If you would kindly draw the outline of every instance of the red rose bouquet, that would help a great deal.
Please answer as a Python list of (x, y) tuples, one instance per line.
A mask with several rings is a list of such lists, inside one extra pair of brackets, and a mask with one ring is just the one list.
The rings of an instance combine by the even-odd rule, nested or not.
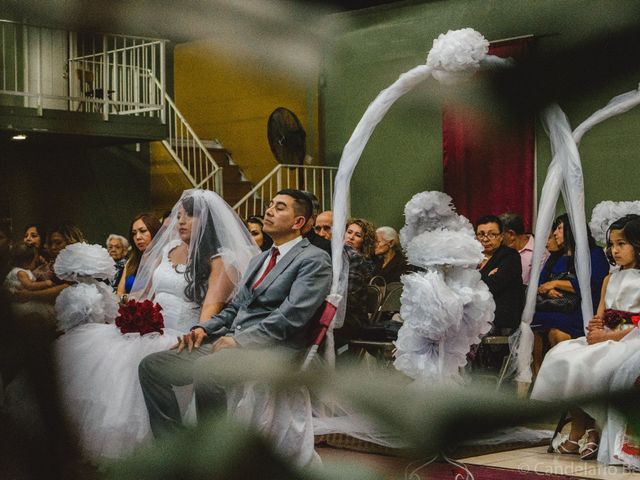
[(612, 309), (605, 309), (603, 321), (604, 326), (612, 330), (619, 330), (628, 328), (637, 327), (640, 320), (640, 315), (636, 313), (623, 311)]
[(122, 333), (138, 333), (143, 336), (148, 333), (157, 332), (163, 335), (164, 321), (161, 313), (162, 307), (148, 300), (141, 302), (134, 300), (130, 300), (124, 304), (120, 305), (115, 323)]

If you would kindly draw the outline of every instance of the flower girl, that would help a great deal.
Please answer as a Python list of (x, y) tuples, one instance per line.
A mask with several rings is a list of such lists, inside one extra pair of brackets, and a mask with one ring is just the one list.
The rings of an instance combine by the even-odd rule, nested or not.
[[(604, 280), (601, 299), (596, 315), (589, 323), (587, 337), (562, 342), (547, 353), (537, 378), (531, 397), (540, 400), (561, 400), (580, 395), (592, 395), (606, 393), (612, 389), (612, 380), (618, 370), (640, 347), (640, 333), (637, 328), (640, 317), (640, 215), (628, 215), (612, 223), (607, 232), (607, 258), (620, 269), (609, 274)], [(563, 454), (578, 454), (583, 460), (597, 458), (600, 462), (610, 464), (620, 463), (615, 439), (624, 433), (624, 421), (611, 422), (606, 407), (597, 404), (571, 410), (572, 423), (569, 435), (558, 435), (552, 442), (555, 452)], [(598, 429), (603, 429), (602, 443), (599, 438)], [(628, 387), (631, 385), (616, 385), (616, 387)], [(640, 368), (634, 375), (640, 375)]]

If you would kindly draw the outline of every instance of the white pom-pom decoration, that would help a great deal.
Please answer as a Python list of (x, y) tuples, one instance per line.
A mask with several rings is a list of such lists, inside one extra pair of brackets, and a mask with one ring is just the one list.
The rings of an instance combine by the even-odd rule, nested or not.
[(80, 282), (89, 279), (98, 279), (112, 281), (116, 272), (114, 260), (110, 256), (105, 248), (100, 245), (94, 245), (83, 243), (74, 243), (64, 248), (59, 254), (54, 264), (54, 271), (58, 278), (69, 281)]
[(401, 229), (400, 234), (401, 245), (406, 249), (409, 243), (418, 235), (427, 231), (445, 230), (454, 231), (464, 231), (473, 236), (473, 228), (469, 221), (464, 217), (457, 214), (452, 204), (452, 200), (450, 196), (441, 192), (422, 192), (413, 196), (406, 205), (404, 211), (406, 225)]
[(79, 325), (87, 323), (105, 323), (105, 310), (102, 295), (96, 285), (90, 284), (77, 284), (62, 291), (58, 296), (56, 300), (55, 307), (59, 330), (66, 331)]
[(619, 202), (607, 201), (602, 201), (594, 207), (589, 225), (592, 234), (596, 241), (603, 245), (606, 243), (606, 232), (612, 223), (628, 214), (636, 214), (640, 215), (640, 201), (623, 201)]
[(469, 77), (480, 68), (480, 62), (488, 55), (489, 43), (482, 34), (470, 28), (464, 28), (459, 30), (449, 31), (445, 34), (441, 34), (433, 42), (432, 48), (428, 54), (426, 64), (433, 69), (432, 77), (441, 82), (447, 84), (452, 84)]
[(477, 239), (466, 232), (454, 232), (446, 230), (425, 232), (415, 237), (406, 247), (407, 258), (410, 264), (424, 268), (437, 265), (450, 265), (476, 267), (483, 259), (482, 246)]
[(427, 271), (402, 275), (403, 289), (400, 314), (404, 322), (397, 335), (395, 367), (415, 380), (415, 385), (427, 386), (436, 382), (455, 382), (460, 380), (459, 369), (467, 363), (467, 355), (471, 346), (480, 342), (481, 337), (490, 330), (494, 317), (495, 303), (491, 294), (475, 267), (483, 260), (482, 247), (475, 237), (473, 229), (467, 219), (457, 214), (449, 196), (440, 192), (422, 192), (414, 196), (405, 207), (406, 224), (401, 231), (401, 242), (406, 251), (408, 262)]
[(434, 342), (440, 341), (448, 330), (457, 328), (462, 318), (463, 306), (461, 298), (446, 285), (441, 272), (433, 271), (413, 273), (403, 276), (402, 281), (404, 286), (401, 298), (401, 317), (405, 320), (403, 327), (411, 328), (418, 335)]

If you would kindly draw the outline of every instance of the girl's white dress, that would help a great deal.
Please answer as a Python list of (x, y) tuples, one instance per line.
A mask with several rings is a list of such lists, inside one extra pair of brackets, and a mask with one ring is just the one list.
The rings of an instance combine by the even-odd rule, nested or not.
[[(15, 315), (20, 316), (35, 313), (50, 318), (54, 318), (54, 310), (52, 305), (45, 302), (31, 301), (27, 302), (12, 302), (12, 310)], [(3, 284), (3, 288), (11, 293), (23, 287), (18, 278), (18, 272), (25, 272), (31, 281), (36, 281), (36, 277), (30, 270), (17, 267), (11, 270), (6, 276)]]
[[(63, 335), (56, 341), (55, 350), (63, 405), (72, 425), (76, 428), (82, 448), (89, 456), (116, 458), (126, 455), (151, 435), (147, 411), (138, 379), (138, 365), (146, 355), (169, 348), (176, 343), (178, 337), (199, 322), (200, 307), (187, 300), (184, 294), (186, 284), (183, 265), (175, 267), (169, 262), (168, 253), (177, 244), (173, 243), (166, 247), (162, 261), (153, 274), (154, 301), (161, 305), (164, 319), (164, 334), (152, 333), (142, 336), (137, 333), (122, 334), (115, 324), (85, 324), (74, 328)], [(191, 396), (185, 394), (185, 405)]]
[[(637, 327), (619, 341), (609, 341), (588, 345), (585, 337), (561, 342), (547, 353), (538, 375), (531, 395), (532, 399), (549, 401), (566, 399), (579, 395), (592, 395), (605, 393), (617, 389), (630, 387), (640, 374), (640, 357), (636, 353), (640, 351), (640, 332)], [(640, 313), (640, 269), (629, 269), (615, 272), (611, 275), (605, 294), (605, 308)], [(595, 419), (598, 428), (602, 430), (598, 461), (609, 464), (622, 463), (614, 457), (617, 437), (624, 428), (624, 421), (603, 406), (590, 405), (583, 408), (586, 413)]]

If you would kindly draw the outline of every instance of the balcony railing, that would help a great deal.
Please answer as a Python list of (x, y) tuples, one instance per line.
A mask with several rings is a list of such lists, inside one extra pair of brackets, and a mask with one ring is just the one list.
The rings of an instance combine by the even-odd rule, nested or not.
[(333, 196), (334, 178), (338, 167), (297, 165), (285, 165), (279, 164), (233, 207), (241, 218), (245, 219), (251, 216), (263, 214), (269, 202), (278, 191), (287, 188), (307, 190), (315, 194), (318, 198), (320, 205), (320, 211), (331, 209)]
[(154, 80), (161, 84), (161, 93), (165, 91), (165, 40), (107, 34), (88, 34), (34, 26), (0, 20), (0, 32), (1, 52), (0, 105), (20, 106), (36, 108), (40, 114), (44, 108), (52, 109), (100, 113), (106, 121), (110, 115), (130, 115), (156, 117), (165, 122), (165, 95), (159, 93)]

